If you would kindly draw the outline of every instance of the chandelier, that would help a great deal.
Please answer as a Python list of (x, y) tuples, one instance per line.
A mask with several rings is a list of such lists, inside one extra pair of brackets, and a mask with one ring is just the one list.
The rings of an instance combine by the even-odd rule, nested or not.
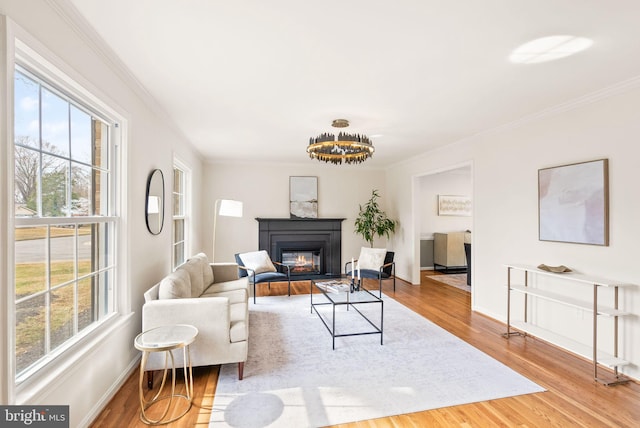
[[(340, 132), (336, 138), (334, 134), (330, 133), (324, 133), (315, 138), (311, 137), (307, 148), (307, 152), (312, 159), (317, 159), (328, 163), (339, 164), (345, 163), (349, 164), (356, 163), (360, 163), (372, 156), (375, 149), (370, 139), (365, 135)], [(349, 126), (349, 121), (345, 119), (334, 119), (331, 125), (336, 128), (345, 128)]]

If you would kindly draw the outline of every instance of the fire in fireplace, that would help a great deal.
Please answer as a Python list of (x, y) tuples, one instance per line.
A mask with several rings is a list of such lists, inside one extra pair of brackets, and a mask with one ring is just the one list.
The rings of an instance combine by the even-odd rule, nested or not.
[(286, 265), (290, 266), (291, 275), (317, 274), (321, 273), (321, 250), (282, 250), (282, 263)]

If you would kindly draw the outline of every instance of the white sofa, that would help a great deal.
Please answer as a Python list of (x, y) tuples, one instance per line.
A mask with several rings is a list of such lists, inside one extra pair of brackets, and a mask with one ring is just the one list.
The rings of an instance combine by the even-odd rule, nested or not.
[[(238, 278), (238, 265), (234, 263), (209, 263), (205, 254), (200, 253), (187, 261), (144, 293), (145, 302), (142, 309), (142, 330), (146, 331), (163, 325), (188, 324), (195, 326), (199, 332), (195, 340), (190, 346), (191, 363), (193, 367), (231, 363), (238, 363), (238, 374), (241, 381), (248, 350), (249, 316), (248, 307), (249, 287), (248, 278)], [(153, 370), (163, 369), (165, 362), (164, 353), (150, 353), (147, 365), (150, 385), (153, 378)], [(183, 352), (174, 352), (176, 367), (184, 367)]]

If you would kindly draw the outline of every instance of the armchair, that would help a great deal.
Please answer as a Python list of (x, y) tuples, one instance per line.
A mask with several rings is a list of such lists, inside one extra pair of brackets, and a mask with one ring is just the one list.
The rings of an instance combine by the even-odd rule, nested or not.
[(271, 260), (269, 254), (264, 250), (235, 254), (235, 258), (238, 268), (240, 277), (248, 277), (253, 286), (253, 295), (254, 305), (256, 302), (256, 283), (267, 283), (270, 288), (270, 282), (279, 282), (288, 281), (288, 295), (291, 295), (290, 267), (282, 263)]
[(374, 248), (362, 247), (359, 258), (353, 261), (353, 267), (351, 261), (345, 263), (345, 275), (350, 276), (354, 272), (357, 277), (357, 269), (360, 268), (360, 278), (378, 279), (380, 297), (382, 294), (382, 280), (385, 279), (393, 278), (393, 290), (396, 291), (395, 268), (394, 255), (395, 253), (382, 248)]

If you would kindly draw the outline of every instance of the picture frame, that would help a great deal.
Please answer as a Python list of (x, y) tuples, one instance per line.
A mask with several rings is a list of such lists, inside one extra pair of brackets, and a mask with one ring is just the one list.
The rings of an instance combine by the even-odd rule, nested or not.
[(472, 205), (470, 196), (458, 195), (438, 195), (438, 216), (463, 216), (468, 217), (472, 215)]
[(539, 241), (545, 241), (585, 244), (605, 246), (609, 246), (609, 209), (608, 158), (538, 169)]
[(290, 176), (290, 198), (290, 218), (317, 218), (318, 214), (318, 180), (317, 176)]

